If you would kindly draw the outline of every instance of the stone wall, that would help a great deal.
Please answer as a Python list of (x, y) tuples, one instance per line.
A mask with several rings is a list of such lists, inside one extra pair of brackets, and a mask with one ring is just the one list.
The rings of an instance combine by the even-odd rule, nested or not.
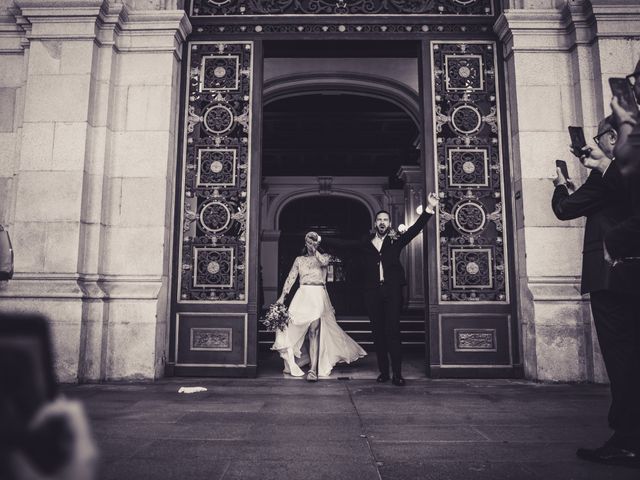
[[(167, 341), (168, 285), (177, 149), (176, 139), (182, 45), (191, 28), (179, 0), (15, 0), (0, 0), (0, 223), (9, 227), (16, 250), (16, 277), (0, 287), (0, 311), (43, 311), (52, 321), (59, 377), (66, 382), (160, 377)], [(523, 358), (528, 378), (556, 381), (605, 380), (587, 300), (579, 295), (580, 255), (583, 231), (583, 221), (558, 222), (550, 210), (554, 159), (568, 159), (566, 126), (583, 124), (590, 136), (609, 107), (608, 77), (630, 72), (640, 55), (640, 6), (636, 0), (504, 0), (505, 11), (494, 27), (504, 45), (516, 230), (516, 249)], [(570, 171), (576, 179), (585, 179), (586, 173), (570, 160)]]
[[(160, 375), (166, 340), (168, 258), (172, 226), (173, 182), (176, 159), (176, 115), (179, 98), (181, 44), (191, 28), (182, 10), (133, 10), (122, 3), (93, 0), (66, 0), (62, 6), (54, 0), (17, 0), (11, 10), (14, 23), (4, 20), (0, 42), (0, 101), (2, 106), (0, 174), (0, 220), (10, 228), (15, 250), (16, 277), (0, 290), (1, 311), (40, 311), (51, 319), (59, 376), (62, 381), (151, 378)], [(14, 115), (4, 115), (5, 107)]]
[(588, 304), (588, 297), (580, 297), (581, 250), (584, 224), (582, 219), (566, 222), (557, 221), (551, 210), (550, 203), (553, 187), (550, 177), (555, 174), (554, 159), (568, 159), (570, 175), (580, 184), (588, 174), (569, 153), (567, 127), (571, 125), (583, 125), (588, 139), (595, 134), (597, 122), (609, 112), (610, 93), (607, 80), (611, 76), (620, 76), (631, 72), (640, 55), (640, 4), (623, 0), (592, 1), (512, 0), (494, 27), (503, 42), (506, 63), (512, 170), (515, 200), (519, 295), (523, 350), (526, 373), (529, 378), (558, 381), (606, 381)]

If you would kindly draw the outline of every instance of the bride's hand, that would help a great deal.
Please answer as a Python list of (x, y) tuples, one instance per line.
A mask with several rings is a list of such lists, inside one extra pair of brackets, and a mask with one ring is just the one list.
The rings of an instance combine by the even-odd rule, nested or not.
[(284, 304), (285, 293), (284, 295), (284, 293), (276, 300), (276, 304)]

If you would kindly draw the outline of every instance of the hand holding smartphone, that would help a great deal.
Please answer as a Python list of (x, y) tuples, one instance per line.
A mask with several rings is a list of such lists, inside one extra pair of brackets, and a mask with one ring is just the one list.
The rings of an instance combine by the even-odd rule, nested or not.
[(557, 168), (559, 168), (561, 172), (565, 179), (565, 180), (569, 180), (569, 176), (568, 169), (566, 161), (562, 160), (556, 160), (555, 163)]
[(583, 150), (585, 149), (586, 145), (586, 140), (584, 135), (584, 131), (582, 127), (570, 126), (569, 125), (568, 129), (571, 141), (571, 145), (572, 151), (575, 156), (579, 158), (584, 154)]
[(620, 106), (635, 116), (639, 114), (639, 110), (636, 97), (630, 84), (625, 78), (619, 78), (613, 77), (609, 79), (610, 87), (614, 96), (618, 98)]

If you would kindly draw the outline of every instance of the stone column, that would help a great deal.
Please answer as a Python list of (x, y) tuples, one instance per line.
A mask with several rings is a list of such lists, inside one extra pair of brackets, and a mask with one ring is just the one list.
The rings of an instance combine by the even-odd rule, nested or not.
[[(425, 308), (423, 269), (423, 234), (421, 233), (405, 247), (406, 257), (406, 270), (408, 286), (408, 304), (409, 308)], [(404, 222), (407, 227), (411, 225), (417, 220), (418, 216), (416, 210), (421, 204), (424, 208), (424, 193), (423, 188), (424, 180), (422, 168), (418, 166), (402, 166), (397, 174), (400, 179), (404, 181)]]
[[(593, 2), (593, 9), (587, 1), (557, 2), (549, 0), (512, 0), (494, 27), (503, 42), (507, 83), (507, 110), (510, 116), (511, 170), (514, 199), (516, 249), (521, 327), (525, 369), (527, 377), (543, 380), (566, 381), (586, 380), (605, 381), (606, 377), (599, 355), (587, 298), (580, 295), (581, 256), (584, 219), (565, 222), (557, 221), (549, 206), (553, 187), (549, 177), (555, 174), (554, 159), (568, 160), (570, 174), (580, 185), (588, 174), (569, 153), (567, 127), (571, 125), (584, 125), (587, 138), (595, 133), (596, 124), (608, 111), (609, 91), (606, 78), (615, 72), (630, 71), (636, 59), (632, 53), (640, 31), (637, 6), (623, 1)], [(635, 44), (629, 39), (630, 33), (636, 36)]]
[(161, 375), (168, 340), (170, 249), (173, 229), (174, 181), (177, 165), (177, 114), (179, 106), (182, 43), (191, 29), (185, 14), (180, 10), (124, 11), (120, 16), (121, 29), (114, 41), (118, 54), (112, 63), (109, 89), (110, 107), (103, 119), (107, 129), (106, 143), (108, 155), (105, 161), (102, 197), (101, 241), (96, 258), (100, 285), (106, 296), (105, 311), (107, 318), (104, 376), (108, 378), (153, 378)]
[(85, 173), (85, 159), (89, 158), (91, 122), (90, 116), (96, 47), (96, 24), (102, 4), (102, 0), (66, 2), (62, 8), (54, 1), (25, 0), (17, 2), (17, 23), (26, 31), (25, 56), (25, 94), (18, 108), (22, 111), (21, 135), (17, 147), (16, 185), (13, 194), (12, 229), (15, 257), (16, 277), (2, 293), (4, 308), (25, 311), (40, 311), (51, 320), (59, 379), (72, 382), (78, 377), (83, 315), (83, 291), (78, 287), (79, 272), (78, 268)]

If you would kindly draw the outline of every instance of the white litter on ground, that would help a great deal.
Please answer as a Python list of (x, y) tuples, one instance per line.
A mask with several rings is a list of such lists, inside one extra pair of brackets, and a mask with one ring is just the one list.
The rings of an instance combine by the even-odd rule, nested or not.
[(193, 393), (203, 392), (207, 391), (207, 388), (198, 386), (194, 387), (180, 387), (178, 391), (178, 393), (184, 393), (188, 394)]

